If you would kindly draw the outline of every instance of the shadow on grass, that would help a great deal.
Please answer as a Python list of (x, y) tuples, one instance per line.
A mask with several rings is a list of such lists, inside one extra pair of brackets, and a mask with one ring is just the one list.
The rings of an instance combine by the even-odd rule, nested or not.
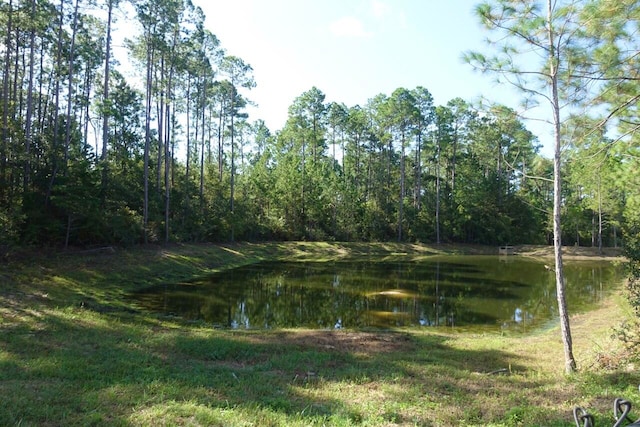
[[(3, 397), (0, 425), (150, 425), (159, 424), (232, 425), (244, 422), (262, 425), (367, 424), (387, 424), (454, 425), (461, 421), (481, 424), (510, 417), (540, 416), (512, 411), (527, 403), (518, 392), (523, 386), (539, 391), (548, 385), (545, 381), (508, 373), (526, 373), (525, 361), (503, 351), (453, 348), (446, 335), (400, 332), (310, 331), (233, 332), (213, 330), (168, 323), (157, 323), (137, 316), (123, 317), (74, 308), (50, 311), (3, 326), (0, 341), (0, 393)], [(562, 419), (565, 414), (546, 410), (548, 419)]]
[[(15, 273), (30, 277), (9, 290), (0, 290), (0, 425), (357, 425), (490, 425), (567, 425), (556, 420), (569, 420), (570, 409), (556, 403), (572, 401), (573, 390), (554, 384), (552, 379), (527, 370), (529, 360), (494, 346), (466, 348), (445, 335), (416, 332), (392, 332), (374, 333), (349, 331), (245, 332), (221, 331), (154, 319), (127, 309), (122, 294), (153, 284), (174, 282), (193, 276), (195, 271), (211, 270), (223, 265), (239, 265), (247, 261), (232, 250), (193, 251), (186, 248), (169, 256), (159, 251), (120, 257), (96, 257), (96, 263), (73, 259), (61, 269), (34, 274)], [(257, 260), (265, 252), (292, 251), (289, 247), (271, 246), (251, 254)], [(52, 277), (60, 279), (58, 295), (46, 297)], [(362, 245), (359, 250), (367, 254), (371, 246)]]

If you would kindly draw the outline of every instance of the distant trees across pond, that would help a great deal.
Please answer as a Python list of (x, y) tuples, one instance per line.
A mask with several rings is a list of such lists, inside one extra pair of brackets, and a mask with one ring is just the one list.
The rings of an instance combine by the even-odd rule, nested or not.
[[(249, 117), (246, 110), (255, 83), (251, 66), (240, 58), (226, 55), (216, 36), (205, 28), (203, 12), (187, 0), (140, 0), (130, 4), (116, 0), (64, 1), (7, 0), (0, 5), (0, 245), (91, 245), (275, 239), (430, 242), (456, 242), (486, 244), (550, 243), (552, 238), (553, 161), (540, 155), (538, 136), (529, 131), (516, 111), (501, 105), (479, 106), (460, 98), (436, 106), (427, 87), (399, 88), (391, 93), (374, 94), (364, 106), (327, 102), (321, 88), (312, 87), (293, 100), (283, 129), (269, 129), (261, 119)], [(590, 66), (602, 76), (593, 117), (573, 116), (563, 124), (563, 243), (586, 245), (617, 245), (634, 230), (639, 219), (638, 156), (638, 39), (631, 36), (638, 26), (636, 1), (624, 8), (606, 6), (612, 1), (588, 1), (575, 19), (587, 19), (588, 12), (603, 19), (590, 21), (583, 36), (592, 52)], [(128, 81), (113, 59), (112, 27), (126, 24), (134, 29), (125, 46), (137, 70), (139, 81)], [(634, 12), (635, 16), (616, 31), (602, 32), (602, 21), (621, 22)], [(622, 72), (628, 79), (612, 82)]]

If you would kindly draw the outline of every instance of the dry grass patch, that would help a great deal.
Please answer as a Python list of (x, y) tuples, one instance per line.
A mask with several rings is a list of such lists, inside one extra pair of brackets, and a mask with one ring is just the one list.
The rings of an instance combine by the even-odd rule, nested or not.
[(362, 332), (342, 330), (304, 330), (302, 331), (274, 332), (261, 335), (253, 335), (250, 340), (256, 343), (277, 344), (288, 347), (296, 347), (302, 350), (320, 351), (324, 352), (357, 353), (368, 355), (374, 355), (382, 353), (405, 352), (415, 349), (416, 345), (409, 335), (389, 332)]

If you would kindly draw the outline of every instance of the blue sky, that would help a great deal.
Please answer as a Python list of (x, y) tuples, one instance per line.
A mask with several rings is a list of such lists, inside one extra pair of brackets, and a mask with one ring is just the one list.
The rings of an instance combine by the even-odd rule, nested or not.
[[(257, 87), (243, 94), (258, 105), (249, 109), (250, 120), (263, 119), (272, 131), (281, 130), (287, 118), (288, 108), (296, 97), (315, 86), (325, 93), (327, 102), (341, 102), (349, 106), (362, 105), (379, 93), (390, 94), (399, 87), (411, 89), (421, 85), (432, 93), (436, 105), (443, 105), (457, 96), (473, 103), (483, 97), (509, 106), (519, 111), (520, 96), (509, 84), (495, 84), (493, 76), (480, 74), (462, 60), (463, 52), (471, 50), (490, 51), (484, 40), (489, 34), (483, 30), (474, 13), (474, 8), (480, 0), (191, 0), (205, 12), (207, 28), (218, 37), (227, 54), (238, 56), (253, 67)], [(549, 128), (539, 120), (525, 122), (530, 130), (540, 138), (542, 156), (551, 157), (553, 153)], [(131, 36), (124, 25), (116, 35), (117, 40)], [(122, 59), (126, 56), (120, 40), (116, 47)]]
[[(294, 98), (315, 86), (326, 94), (326, 101), (344, 102), (347, 106), (362, 105), (379, 93), (391, 94), (398, 87), (412, 88), (423, 86), (431, 92), (437, 105), (443, 105), (457, 96), (472, 102), (482, 97), (517, 108), (521, 97), (508, 85), (497, 85), (491, 76), (478, 73), (462, 61), (462, 53), (468, 50), (489, 50), (484, 40), (488, 36), (474, 14), (475, 0), (192, 0), (205, 12), (207, 28), (218, 36), (227, 54), (238, 56), (253, 66), (257, 87), (244, 94), (259, 105), (251, 113), (250, 119), (264, 119), (272, 131), (281, 129), (287, 117), (287, 111)], [(528, 127), (535, 132), (536, 124), (531, 122)], [(550, 149), (544, 147), (542, 153), (549, 156)], [(547, 137), (539, 135), (543, 143)]]

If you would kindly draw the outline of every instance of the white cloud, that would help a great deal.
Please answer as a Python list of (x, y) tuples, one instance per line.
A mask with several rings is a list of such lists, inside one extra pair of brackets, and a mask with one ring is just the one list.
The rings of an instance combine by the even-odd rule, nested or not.
[(365, 30), (364, 25), (359, 19), (352, 17), (344, 17), (332, 22), (329, 27), (332, 34), (339, 37), (362, 38), (367, 38), (372, 36), (373, 34)]
[(396, 30), (406, 30), (408, 27), (408, 19), (403, 9), (394, 7), (390, 4), (382, 0), (372, 0), (370, 4), (370, 13), (378, 22), (386, 26), (394, 28)]
[(391, 7), (387, 4), (379, 0), (373, 0), (371, 4), (373, 14), (376, 18), (381, 19), (385, 18), (391, 11)]

